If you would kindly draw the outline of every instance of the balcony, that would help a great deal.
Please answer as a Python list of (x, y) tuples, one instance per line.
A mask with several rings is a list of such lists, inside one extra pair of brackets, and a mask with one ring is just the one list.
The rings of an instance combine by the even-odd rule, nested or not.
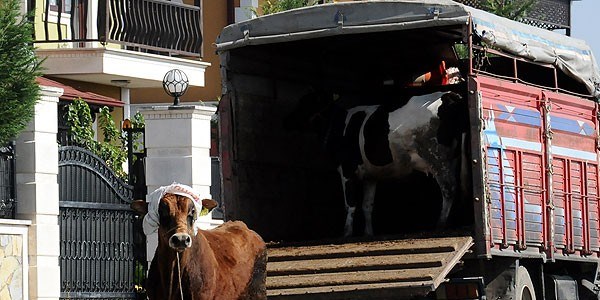
[[(29, 7), (35, 11), (36, 24), (35, 41), (38, 55), (46, 59), (44, 63), (45, 73), (52, 76), (109, 85), (116, 80), (130, 83), (128, 87), (158, 87), (166, 71), (173, 68), (180, 68), (189, 75), (191, 86), (204, 86), (204, 70), (209, 64), (201, 61), (202, 49), (202, 11), (199, 7), (160, 0), (47, 0), (42, 7)], [(43, 1), (34, 1), (40, 5)]]

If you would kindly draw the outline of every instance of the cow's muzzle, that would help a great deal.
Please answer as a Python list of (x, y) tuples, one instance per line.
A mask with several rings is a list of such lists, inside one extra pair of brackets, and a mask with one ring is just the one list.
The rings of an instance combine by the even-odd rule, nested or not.
[(190, 248), (192, 244), (192, 240), (190, 235), (186, 233), (176, 233), (171, 236), (169, 240), (169, 246), (175, 250), (180, 252), (185, 250), (186, 248)]

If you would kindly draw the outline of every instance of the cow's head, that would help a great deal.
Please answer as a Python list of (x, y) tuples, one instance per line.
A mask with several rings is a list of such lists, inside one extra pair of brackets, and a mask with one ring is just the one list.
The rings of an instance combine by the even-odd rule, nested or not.
[[(207, 214), (217, 206), (217, 201), (210, 199), (203, 199), (197, 202), (188, 197), (170, 193), (166, 193), (160, 200), (158, 204), (158, 211), (159, 225), (158, 234), (160, 240), (174, 250), (181, 252), (192, 246), (192, 236), (196, 234), (195, 223), (198, 217)], [(148, 211), (148, 203), (142, 200), (136, 200), (130, 206), (137, 212), (145, 215)]]
[(310, 131), (317, 132), (328, 125), (327, 120), (337, 96), (335, 94), (318, 89), (312, 90), (299, 98), (292, 111), (283, 118), (283, 129), (290, 131)]

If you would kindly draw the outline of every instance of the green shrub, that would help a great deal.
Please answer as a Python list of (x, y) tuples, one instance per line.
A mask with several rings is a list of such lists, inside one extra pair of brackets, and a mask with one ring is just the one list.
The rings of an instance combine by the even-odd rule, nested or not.
[(264, 15), (266, 15), (283, 11), (302, 7), (316, 4), (319, 1), (315, 0), (266, 0), (261, 6)]
[(40, 89), (35, 77), (41, 76), (40, 60), (36, 57), (32, 44), (33, 38), (33, 25), (28, 21), (27, 17), (20, 14), (20, 0), (0, 0), (0, 146), (13, 139), (23, 130), (33, 117), (35, 104), (40, 96)]
[(519, 21), (526, 17), (528, 12), (532, 9), (536, 2), (536, 0), (485, 0), (483, 3), (484, 9), (497, 15), (511, 19)]

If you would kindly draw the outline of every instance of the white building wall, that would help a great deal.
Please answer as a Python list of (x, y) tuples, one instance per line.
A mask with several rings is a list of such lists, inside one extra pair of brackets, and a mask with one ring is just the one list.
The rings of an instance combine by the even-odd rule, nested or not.
[(235, 16), (235, 22), (237, 23), (251, 19), (256, 18), (257, 16), (256, 12), (258, 8), (258, 0), (240, 0), (240, 7), (236, 7), (234, 12)]

